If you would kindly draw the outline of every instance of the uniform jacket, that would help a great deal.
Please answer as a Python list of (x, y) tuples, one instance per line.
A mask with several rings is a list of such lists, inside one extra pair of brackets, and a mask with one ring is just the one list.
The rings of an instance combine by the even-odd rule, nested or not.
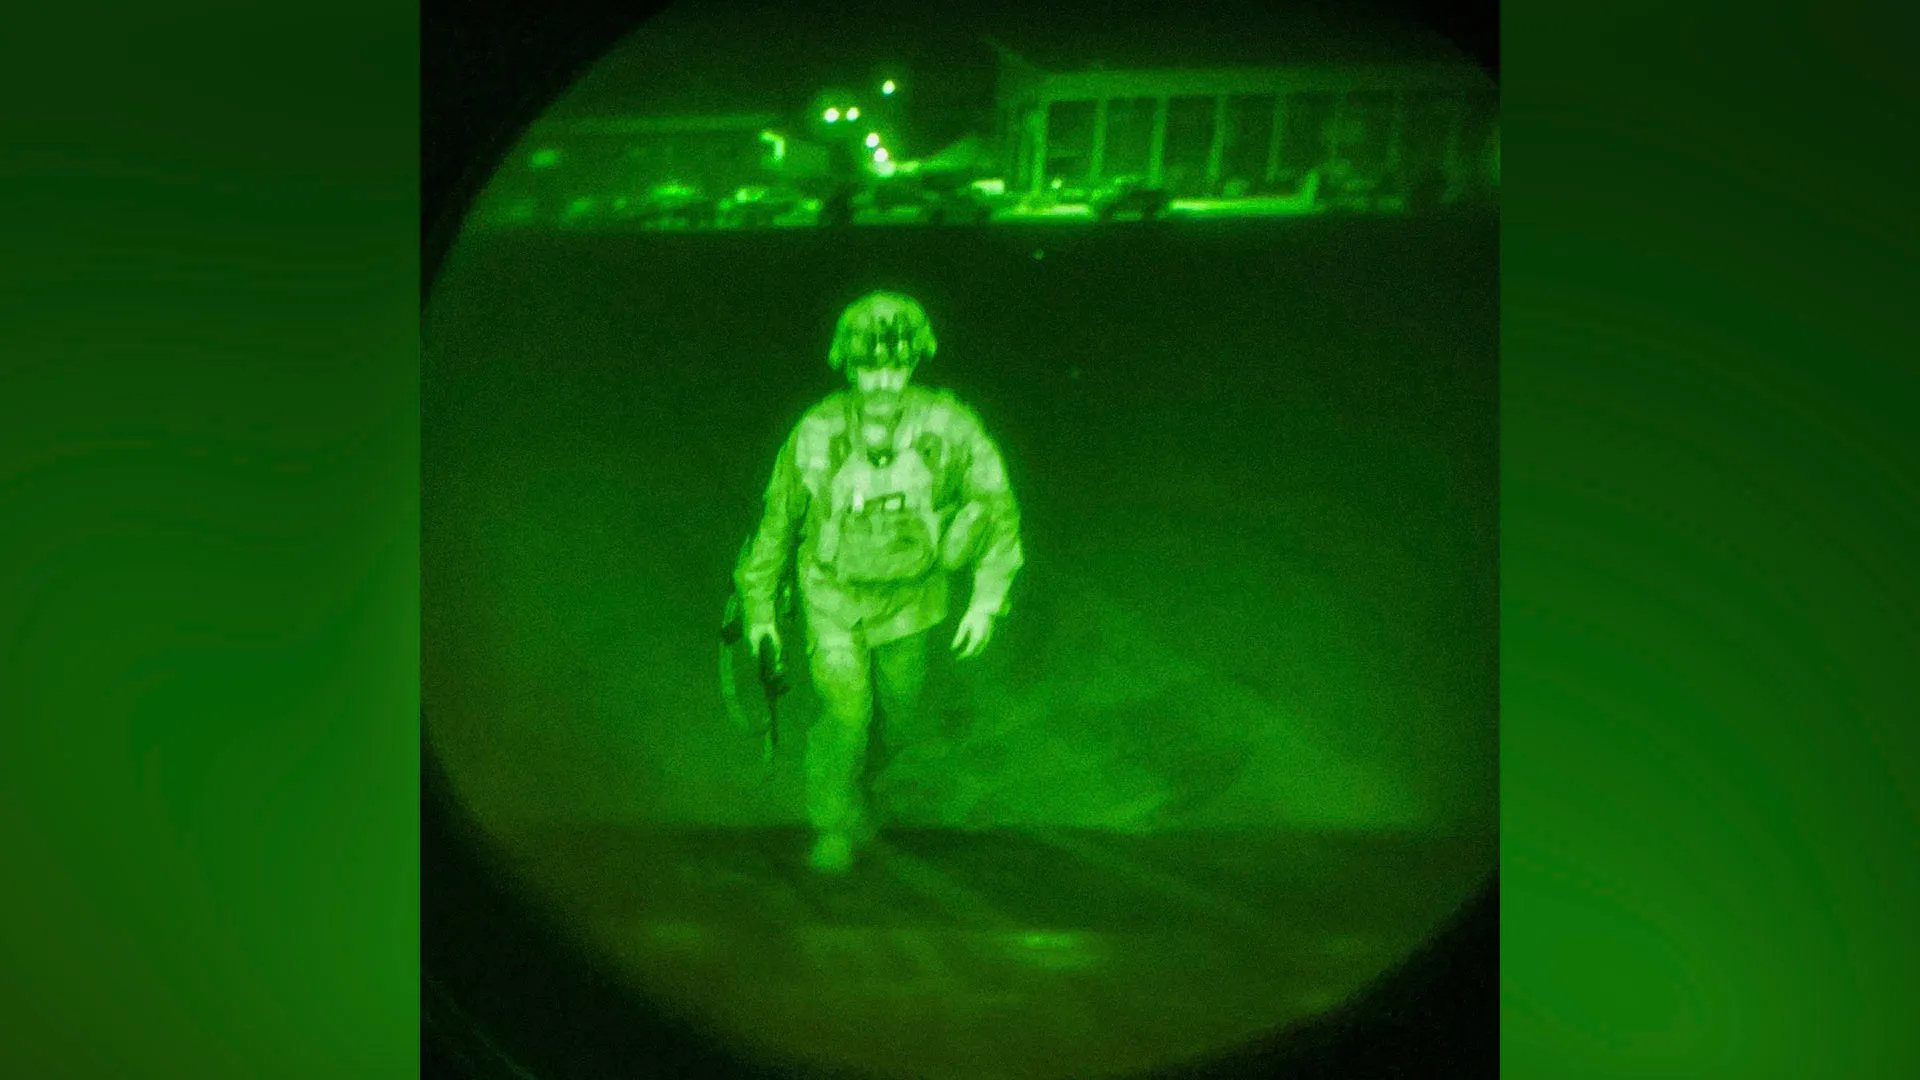
[[(785, 573), (793, 570), (812, 636), (860, 632), (874, 646), (929, 629), (948, 617), (951, 575), (972, 569), (971, 606), (1005, 614), (1012, 582), (1023, 563), (1018, 509), (1002, 458), (977, 416), (948, 392), (909, 385), (897, 429), (894, 465), (879, 471), (867, 465), (857, 432), (851, 431), (850, 394), (838, 391), (809, 409), (780, 448), (765, 494), (763, 518), (735, 574), (748, 624), (774, 622), (776, 592)], [(907, 581), (853, 581), (835, 558), (852, 517), (869, 508), (902, 506), (933, 537), (940, 554), (933, 567)]]

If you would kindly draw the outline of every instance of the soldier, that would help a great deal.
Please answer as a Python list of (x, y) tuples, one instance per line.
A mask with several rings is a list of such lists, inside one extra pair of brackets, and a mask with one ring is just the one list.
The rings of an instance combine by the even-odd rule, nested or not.
[(949, 393), (909, 384), (919, 365), (936, 353), (936, 341), (922, 305), (901, 293), (875, 292), (849, 305), (838, 321), (828, 360), (849, 384), (807, 410), (779, 451), (766, 492), (763, 517), (735, 573), (752, 649), (784, 649), (775, 614), (779, 582), (792, 572), (804, 622), (809, 671), (823, 710), (806, 738), (806, 813), (816, 837), (810, 861), (821, 872), (843, 872), (878, 827), (861, 784), (877, 707), (890, 733), (911, 735), (928, 662), (929, 633), (948, 618), (951, 576), (971, 569), (971, 591), (950, 647), (961, 660), (979, 655), (1007, 610), (1010, 587), (1023, 562), (1017, 507), (1001, 456), (974, 413)]

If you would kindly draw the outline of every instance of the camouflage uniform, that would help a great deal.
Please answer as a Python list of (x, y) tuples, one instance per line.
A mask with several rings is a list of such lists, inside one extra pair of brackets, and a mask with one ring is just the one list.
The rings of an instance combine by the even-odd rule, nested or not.
[[(929, 631), (948, 617), (951, 574), (972, 568), (971, 608), (1005, 614), (1012, 581), (1023, 563), (1018, 512), (1000, 454), (973, 412), (948, 393), (914, 386), (907, 389), (890, 464), (875, 468), (861, 450), (848, 392), (835, 393), (806, 412), (780, 450), (766, 491), (764, 516), (735, 576), (748, 625), (774, 622), (776, 589), (794, 558), (811, 674), (823, 710), (807, 740), (806, 783), (808, 823), (820, 830), (860, 832), (871, 826), (861, 786), (876, 703), (892, 731), (910, 735), (926, 670)], [(914, 555), (915, 543), (870, 539), (866, 533), (891, 531), (917, 536), (918, 547), (932, 546), (931, 559)], [(888, 564), (870, 573), (851, 563), (848, 553), (863, 544), (869, 569), (875, 559)], [(909, 552), (889, 564), (894, 550)]]

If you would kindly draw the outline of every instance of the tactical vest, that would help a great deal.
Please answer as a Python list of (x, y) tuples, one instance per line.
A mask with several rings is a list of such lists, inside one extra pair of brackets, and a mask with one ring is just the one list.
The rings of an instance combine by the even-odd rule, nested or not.
[(849, 401), (845, 428), (833, 437), (822, 487), (828, 503), (816, 558), (844, 585), (903, 584), (927, 578), (942, 562), (946, 503), (951, 495), (941, 440), (920, 431), (926, 411), (910, 406), (893, 433), (892, 458), (883, 465), (875, 464), (866, 452), (857, 417)]

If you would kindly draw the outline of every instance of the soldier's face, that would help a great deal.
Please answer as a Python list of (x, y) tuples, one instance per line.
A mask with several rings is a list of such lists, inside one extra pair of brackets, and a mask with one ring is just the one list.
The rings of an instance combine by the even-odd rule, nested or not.
[(911, 377), (912, 369), (906, 366), (886, 366), (865, 365), (855, 367), (853, 371), (853, 385), (865, 404), (882, 409), (887, 409), (897, 405)]

